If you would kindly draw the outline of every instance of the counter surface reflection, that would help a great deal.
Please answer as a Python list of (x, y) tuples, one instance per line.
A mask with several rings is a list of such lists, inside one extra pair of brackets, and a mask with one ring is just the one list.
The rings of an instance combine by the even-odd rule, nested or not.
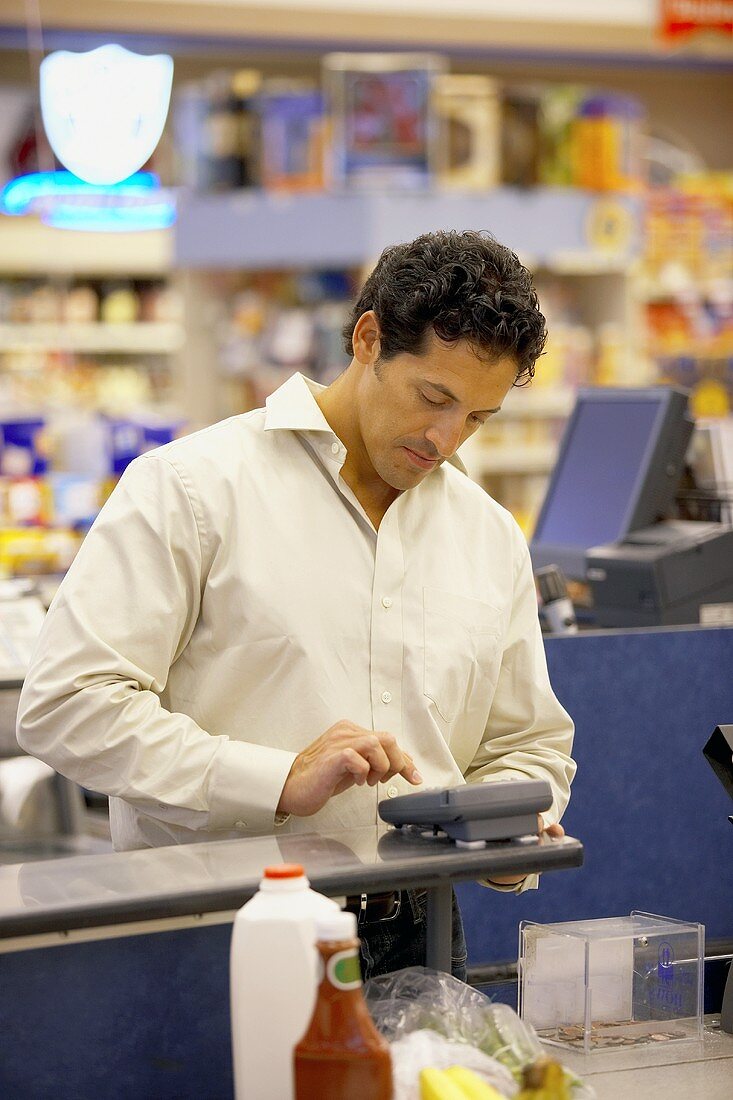
[(569, 868), (583, 863), (581, 842), (568, 836), (559, 840), (532, 837), (492, 844), (473, 850), (457, 848), (450, 840), (398, 829), (382, 825), (345, 831), (338, 835), (301, 834), (259, 837), (124, 852), (89, 855), (0, 866), (0, 939), (234, 910), (241, 906), (257, 889), (264, 867), (278, 862), (302, 863), (314, 888), (331, 896), (409, 888), (443, 889), (455, 881)]

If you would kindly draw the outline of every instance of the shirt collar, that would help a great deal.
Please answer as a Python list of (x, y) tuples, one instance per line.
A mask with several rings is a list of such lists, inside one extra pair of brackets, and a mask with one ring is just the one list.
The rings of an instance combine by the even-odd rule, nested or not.
[(299, 373), (295, 373), (273, 393), (266, 400), (265, 430), (284, 429), (288, 430), (326, 432), (335, 434), (322, 412), (316, 401), (316, 395), (326, 388)]

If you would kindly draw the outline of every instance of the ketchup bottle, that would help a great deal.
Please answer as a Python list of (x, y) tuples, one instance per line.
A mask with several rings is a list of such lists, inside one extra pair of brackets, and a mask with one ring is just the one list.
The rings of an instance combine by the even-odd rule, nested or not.
[(378, 1032), (371, 1018), (362, 993), (356, 918), (353, 913), (340, 912), (317, 917), (315, 923), (320, 975), (320, 982), (315, 1008), (308, 1030), (295, 1049), (295, 1100), (391, 1100), (393, 1093), (391, 1056), (388, 1044)]

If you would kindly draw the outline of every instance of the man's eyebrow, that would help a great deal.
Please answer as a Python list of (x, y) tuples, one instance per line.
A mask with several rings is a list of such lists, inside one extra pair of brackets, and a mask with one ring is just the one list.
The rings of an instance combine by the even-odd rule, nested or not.
[[(446, 387), (440, 383), (436, 383), (426, 379), (425, 382), (434, 389), (441, 393), (445, 396), (454, 401), (458, 402), (460, 400)], [(479, 413), (484, 413), (487, 415), (497, 413), (501, 410), (501, 406), (495, 408), (475, 411)]]

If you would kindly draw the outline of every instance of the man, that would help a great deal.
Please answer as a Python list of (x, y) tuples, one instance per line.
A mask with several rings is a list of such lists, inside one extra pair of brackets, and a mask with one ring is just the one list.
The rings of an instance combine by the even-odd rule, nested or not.
[[(571, 759), (572, 723), (551, 692), (537, 619), (534, 584), (527, 546), (511, 516), (467, 477), (453, 457), (461, 444), (499, 409), (513, 383), (531, 377), (546, 336), (531, 278), (513, 253), (481, 233), (440, 232), (386, 250), (365, 285), (344, 334), (353, 359), (346, 371), (325, 390), (297, 374), (268, 399), (266, 409), (235, 417), (145, 455), (130, 465), (84, 543), (51, 608), (20, 700), (18, 738), (22, 746), (88, 788), (109, 793), (112, 836), (117, 849), (276, 832), (340, 830), (376, 822), (378, 800), (414, 788), (517, 777), (549, 779), (555, 802), (542, 823), (556, 837), (575, 768)], [(422, 960), (424, 913), (419, 896), (369, 900), (361, 929), (367, 975)], [(457, 972), (463, 973), (465, 949), (457, 915), (454, 954)], [(492, 884), (513, 891), (536, 884), (535, 877)]]

